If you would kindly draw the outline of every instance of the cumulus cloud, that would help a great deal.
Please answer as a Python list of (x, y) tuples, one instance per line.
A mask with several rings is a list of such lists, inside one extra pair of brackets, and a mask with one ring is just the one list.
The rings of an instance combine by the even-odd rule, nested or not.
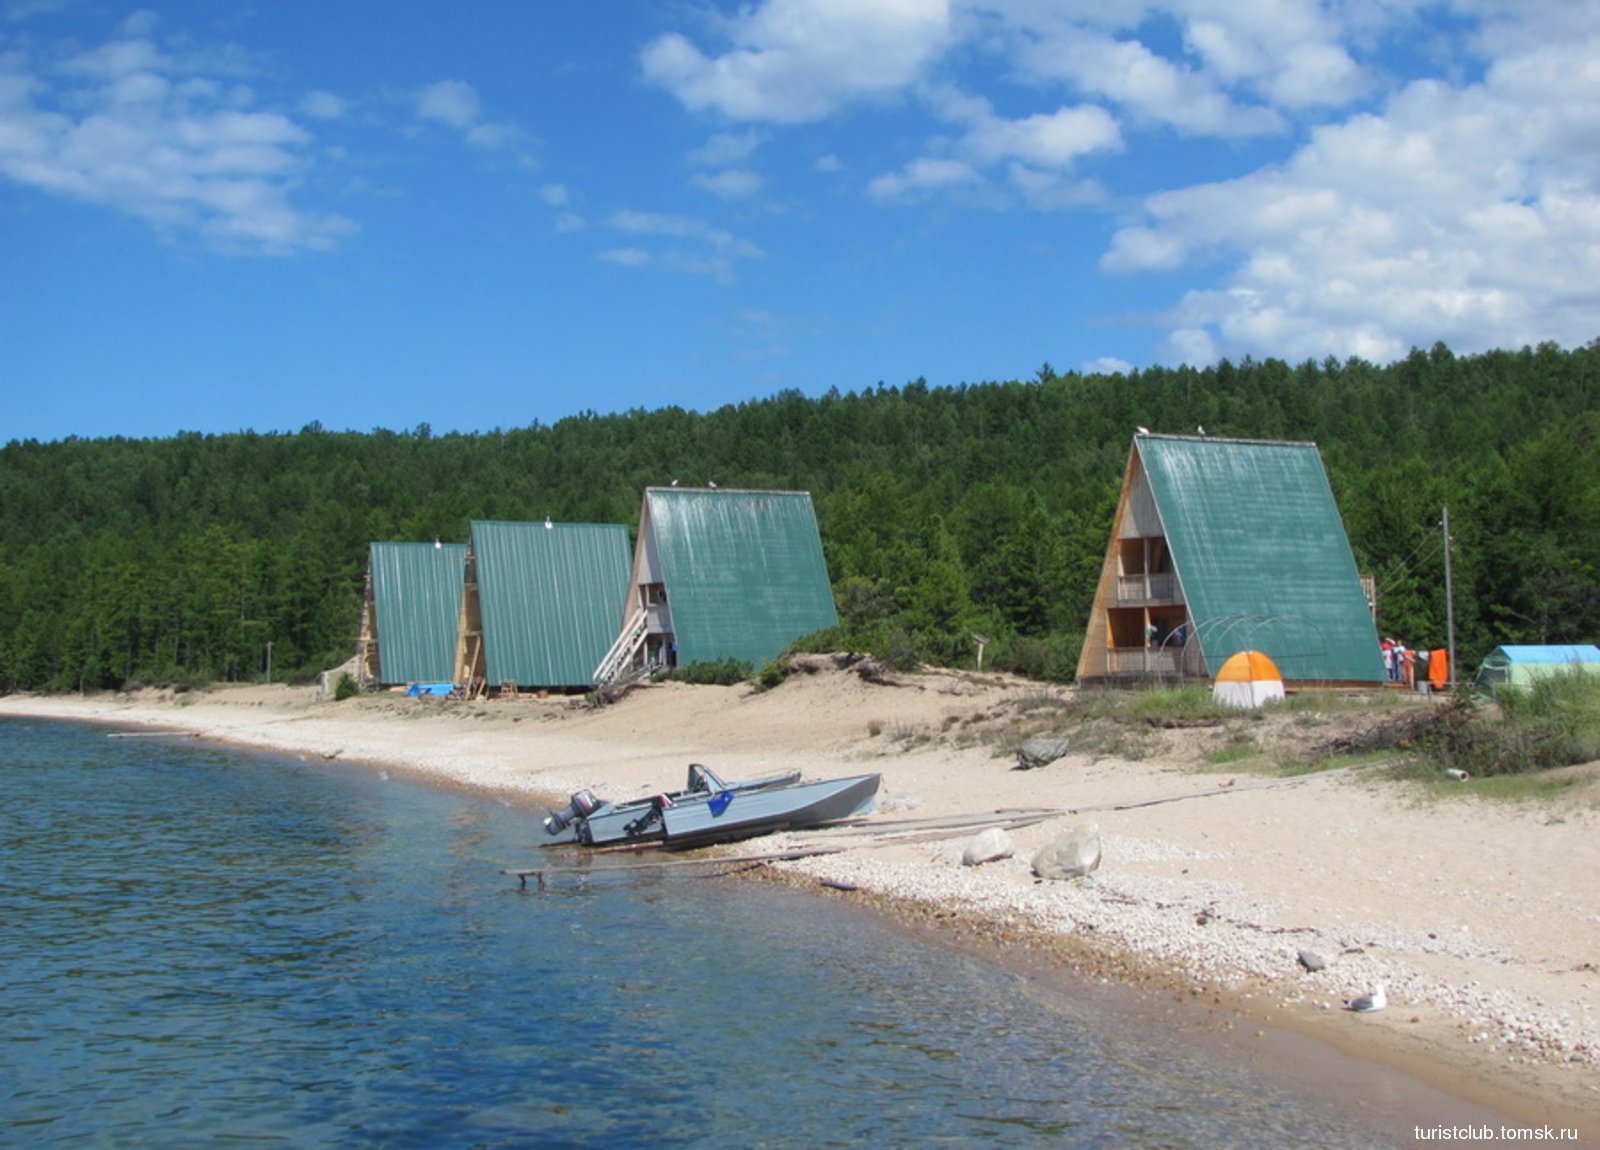
[(1111, 272), (1168, 272), (1214, 260), (1223, 271), (1218, 285), (1188, 292), (1174, 310), (1169, 346), (1184, 358), (1267, 353), (1284, 356), (1356, 355), (1383, 362), (1440, 339), (1462, 350), (1540, 342), (1583, 343), (1595, 336), (1600, 293), (1600, 170), (1593, 127), (1600, 117), (1600, 29), (1585, 37), (1545, 41), (1494, 60), (1481, 83), (1456, 86), (1430, 79), (1407, 84), (1375, 112), (1320, 126), (1286, 163), (1230, 180), (1166, 192), (1146, 199), (1139, 217), (1117, 233), (1101, 264)]
[(290, 196), (310, 170), (310, 133), (281, 112), (257, 110), (250, 90), (197, 73), (144, 38), (123, 38), (87, 49), (45, 68), (16, 52), (0, 58), (0, 175), (43, 192), (101, 205), (138, 217), (168, 233), (192, 232), (222, 251), (277, 254), (330, 247), (355, 228), (348, 219), (295, 207)]
[(1192, 134), (1236, 137), (1278, 132), (1285, 126), (1282, 117), (1270, 108), (1239, 103), (1213, 79), (1182, 63), (1157, 54), (1139, 40), (1121, 38), (1090, 28), (1075, 25), (1055, 30), (1047, 37), (1027, 37), (1018, 57), (1026, 70), (1036, 77), (1061, 82), (1085, 94), (1110, 101), (1138, 121), (1167, 125)]
[(667, 34), (647, 44), (640, 57), (645, 78), (667, 89), (691, 110), (713, 110), (736, 120), (793, 123), (814, 121), (852, 103), (897, 94), (915, 82), (950, 42), (951, 0), (766, 0), (725, 21), (720, 29), (727, 46), (721, 54), (708, 55), (684, 34)]
[(996, 116), (987, 100), (946, 88), (931, 94), (929, 100), (942, 117), (962, 130), (957, 140), (941, 139), (937, 143), (943, 154), (918, 157), (896, 172), (878, 177), (868, 183), (868, 195), (879, 200), (896, 200), (945, 189), (967, 189), (993, 186), (985, 173), (998, 167), (1007, 182), (1033, 207), (1054, 208), (1085, 203), (1100, 197), (1097, 184), (1066, 178), (1063, 173), (1085, 154), (1119, 149), (1124, 145), (1116, 122), (1104, 109), (1094, 106), (1061, 107), (1054, 111), (1013, 119)]

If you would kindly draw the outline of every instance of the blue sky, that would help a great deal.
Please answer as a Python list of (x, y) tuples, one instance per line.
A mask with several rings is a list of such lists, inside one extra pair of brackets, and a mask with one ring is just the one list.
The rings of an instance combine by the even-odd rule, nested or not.
[(1097, 372), (1243, 357), (1393, 359), (1442, 339), (1461, 352), (1600, 337), (1600, 2), (1577, 0), (760, 0), (745, 2), (474, 0), (471, 4), (168, 2), (141, 9), (89, 0), (0, 0), (0, 440), (302, 428), (476, 430), (668, 404), (704, 411), (794, 387), (810, 395), (924, 378), (934, 385), (1031, 378), (1042, 365)]

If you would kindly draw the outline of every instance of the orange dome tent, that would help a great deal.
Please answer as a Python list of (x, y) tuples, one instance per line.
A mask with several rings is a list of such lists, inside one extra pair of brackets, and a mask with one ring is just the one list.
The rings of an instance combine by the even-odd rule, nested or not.
[(1248, 650), (1236, 652), (1225, 661), (1214, 683), (1213, 696), (1217, 703), (1242, 709), (1255, 709), (1270, 701), (1285, 698), (1285, 693), (1281, 674), (1271, 659), (1260, 651)]

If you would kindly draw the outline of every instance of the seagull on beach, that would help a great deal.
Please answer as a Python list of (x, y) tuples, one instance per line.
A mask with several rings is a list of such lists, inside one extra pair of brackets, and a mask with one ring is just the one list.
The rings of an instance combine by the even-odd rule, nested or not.
[(1379, 982), (1370, 993), (1361, 995), (1348, 1001), (1345, 1005), (1348, 1010), (1360, 1013), (1373, 1012), (1385, 1009), (1387, 1005), (1387, 1000), (1384, 985)]

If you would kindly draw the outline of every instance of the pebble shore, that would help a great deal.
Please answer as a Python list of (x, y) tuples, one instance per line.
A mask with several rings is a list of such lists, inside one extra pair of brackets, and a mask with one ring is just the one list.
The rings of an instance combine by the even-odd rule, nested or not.
[[(923, 845), (918, 860), (885, 858), (883, 851), (856, 850), (775, 864), (834, 888), (849, 888), (937, 915), (956, 912), (997, 932), (1020, 932), (1045, 940), (1071, 941), (1115, 962), (1125, 975), (1130, 964), (1160, 982), (1201, 995), (1217, 991), (1252, 998), (1260, 1009), (1339, 1011), (1355, 988), (1386, 984), (1393, 1011), (1431, 1010), (1448, 1019), (1468, 1042), (1510, 1062), (1543, 1063), (1588, 1072), (1600, 1061), (1600, 1022), (1590, 1010), (1557, 1009), (1542, 1000), (1466, 982), (1458, 986), (1427, 975), (1409, 957), (1420, 954), (1490, 963), (1511, 963), (1512, 956), (1477, 942), (1468, 931), (1440, 937), (1373, 925), (1331, 934), (1308, 927), (1277, 927), (1281, 908), (1258, 900), (1237, 884), (1160, 878), (1118, 871), (1117, 860), (1201, 859), (1201, 855), (1170, 843), (1104, 835), (1106, 863), (1092, 876), (1060, 883), (1036, 880), (1026, 859), (1016, 856), (974, 867), (961, 866), (962, 840)], [(1297, 959), (1301, 949), (1327, 956), (1325, 969), (1306, 972)], [(771, 845), (777, 851), (795, 841), (782, 835)]]

